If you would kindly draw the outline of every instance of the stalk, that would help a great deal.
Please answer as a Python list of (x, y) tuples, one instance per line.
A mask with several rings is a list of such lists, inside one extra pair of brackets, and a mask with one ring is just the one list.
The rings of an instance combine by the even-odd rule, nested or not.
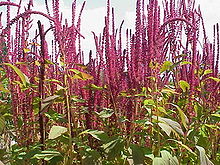
[(61, 53), (64, 58), (64, 66), (63, 64), (64, 74), (63, 79), (64, 87), (66, 88), (64, 96), (65, 102), (65, 107), (67, 114), (68, 123), (69, 137), (69, 150), (70, 162), (74, 161), (73, 160), (73, 156), (72, 141), (72, 134), (73, 136), (72, 127), (71, 113), (70, 104), (70, 96), (68, 92), (69, 86), (68, 84), (67, 73), (68, 75), (67, 70), (67, 66), (66, 68), (67, 63), (65, 53), (63, 48), (61, 44), (60, 46), (61, 50)]
[[(160, 144), (161, 140), (160, 133), (160, 128), (158, 124), (159, 118), (158, 102), (157, 99), (158, 101), (157, 95), (156, 93), (154, 100), (155, 98), (156, 114), (157, 120), (156, 127), (158, 132), (157, 133), (157, 137), (158, 143), (157, 141), (157, 146), (155, 154), (155, 156), (160, 156)], [(157, 84), (158, 84), (157, 78), (155, 73), (155, 79), (156, 77), (155, 84), (155, 91), (158, 92)]]
[(43, 26), (40, 21), (38, 21), (38, 25), (39, 31), (41, 42), (41, 55), (40, 66), (40, 70), (39, 79), (40, 77), (39, 84), (39, 95), (40, 99), (39, 106), (39, 117), (40, 133), (40, 137), (41, 135), (40, 141), (42, 145), (41, 150), (42, 148), (42, 152), (45, 148), (45, 129), (43, 113), (41, 111), (42, 105), (42, 101), (44, 97), (44, 87), (45, 71), (45, 40), (44, 30)]

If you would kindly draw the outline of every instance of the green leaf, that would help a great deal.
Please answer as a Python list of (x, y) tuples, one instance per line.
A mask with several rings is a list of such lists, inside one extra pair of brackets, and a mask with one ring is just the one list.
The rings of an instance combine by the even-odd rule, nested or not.
[(0, 82), (0, 91), (2, 91), (6, 93), (9, 93), (10, 91), (8, 89), (4, 88), (3, 84)]
[(192, 63), (188, 61), (184, 61), (180, 63), (181, 66), (184, 65), (190, 64), (191, 66)]
[(155, 105), (155, 103), (153, 99), (148, 99), (144, 100), (144, 105), (147, 106), (151, 106)]
[(161, 73), (170, 69), (170, 67), (174, 64), (170, 61), (165, 61), (162, 66), (160, 70)]
[(220, 114), (211, 114), (211, 116), (212, 116), (220, 118)]
[(93, 75), (92, 77), (91, 75), (80, 71), (75, 69), (69, 69), (69, 71), (71, 71), (75, 73), (76, 74), (72, 77), (75, 79), (88, 80), (89, 80), (93, 79)]
[(178, 93), (174, 90), (167, 88), (165, 88), (160, 91), (163, 93), (167, 93), (176, 94), (180, 94)]
[(98, 140), (106, 142), (104, 141), (106, 141), (110, 138), (108, 136), (104, 131), (94, 130), (89, 129), (87, 130), (82, 132), (78, 135), (88, 134), (92, 136), (93, 137)]
[(54, 96), (50, 96), (44, 99), (43, 102), (44, 103), (50, 102), (55, 100), (56, 99), (60, 97), (59, 95), (52, 95)]
[(162, 123), (158, 123), (158, 124), (163, 131), (164, 131), (169, 137), (172, 130), (173, 132), (173, 128), (168, 125), (169, 124)]
[(24, 53), (29, 53), (31, 50), (27, 48), (25, 48), (23, 49)]
[(4, 63), (2, 64), (10, 67), (17, 73), (17, 74), (20, 78), (24, 86), (28, 85), (26, 84), (28, 83), (29, 84), (30, 83), (28, 78), (20, 69), (13, 65), (9, 63)]
[(208, 77), (208, 79), (211, 79), (217, 82), (220, 82), (220, 79), (215, 77)]
[(41, 107), (41, 111), (42, 111), (48, 107), (52, 104), (54, 100), (60, 97), (60, 95), (52, 95), (54, 96), (50, 96), (46, 98), (42, 101)]
[(164, 150), (159, 153), (161, 153), (161, 157), (154, 157), (153, 160), (153, 165), (179, 165), (178, 160), (176, 156), (172, 156), (168, 151)]
[(161, 155), (163, 159), (167, 162), (169, 162), (166, 164), (173, 165), (179, 165), (178, 160), (176, 156), (172, 156), (168, 151), (164, 150), (162, 152), (161, 150)]
[(189, 83), (183, 80), (180, 80), (179, 83), (180, 88), (184, 91), (182, 92), (187, 92), (185, 91), (190, 89), (190, 85), (188, 84)]
[(213, 120), (217, 122), (220, 122), (220, 114), (211, 114)]
[(166, 110), (164, 110), (166, 109), (162, 107), (158, 107), (158, 110), (162, 113), (167, 114)]
[(144, 152), (142, 148), (142, 147), (139, 146), (135, 144), (133, 144), (130, 146), (132, 150), (132, 157), (134, 165), (137, 165), (144, 164)]
[(55, 64), (51, 61), (47, 59), (45, 59), (45, 64), (49, 64), (53, 65)]
[(103, 144), (102, 148), (103, 148), (108, 157), (108, 159), (114, 159), (118, 156), (120, 155), (121, 151), (125, 150), (124, 149), (124, 143), (122, 139), (118, 138), (114, 139), (112, 139), (112, 140), (104, 144)]
[(185, 128), (187, 129), (187, 124), (188, 126), (189, 121), (187, 117), (183, 111), (181, 110), (179, 106), (171, 103), (167, 103), (177, 108), (178, 111), (182, 122)]
[(212, 73), (212, 71), (213, 70), (209, 69), (204, 71), (203, 76), (204, 76), (208, 74)]
[(105, 108), (104, 110), (98, 113), (99, 112), (96, 112), (97, 114), (100, 118), (107, 118), (111, 117), (114, 113), (115, 112), (111, 109), (109, 109)]
[(153, 165), (168, 165), (165, 163), (167, 163), (163, 158), (159, 157), (155, 157), (153, 160)]
[(61, 157), (61, 156), (60, 152), (56, 151), (49, 150), (45, 150), (45, 151), (40, 152), (42, 153), (36, 154), (31, 158), (34, 159), (35, 158), (36, 159), (48, 161), (52, 160), (54, 157)]
[(202, 116), (203, 112), (203, 107), (197, 102), (195, 102), (194, 107), (194, 109), (196, 113), (196, 115), (198, 119)]
[(197, 146), (195, 147), (199, 150), (200, 164), (203, 165), (214, 165), (209, 159), (205, 152), (205, 149), (203, 147)]
[(98, 165), (102, 164), (100, 162), (100, 158), (101, 156), (99, 152), (93, 149), (89, 148), (87, 148), (84, 155), (83, 154), (82, 161), (82, 165)]
[(49, 137), (47, 138), (52, 139), (54, 139), (58, 137), (67, 132), (67, 128), (66, 127), (58, 126), (52, 126), (52, 127), (49, 133)]
[(173, 131), (175, 131), (182, 135), (184, 135), (183, 131), (180, 124), (175, 121), (174, 121), (170, 119), (161, 117), (154, 116), (151, 118), (156, 119), (158, 118), (158, 121), (164, 123), (168, 125), (172, 128), (173, 128)]

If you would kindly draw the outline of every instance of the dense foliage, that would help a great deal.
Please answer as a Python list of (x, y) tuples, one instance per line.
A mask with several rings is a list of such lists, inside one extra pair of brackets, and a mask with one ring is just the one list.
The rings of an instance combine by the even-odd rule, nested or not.
[[(100, 34), (93, 33), (95, 44), (95, 53), (89, 52), (89, 62), (85, 65), (84, 58), (85, 54), (81, 48), (81, 41), (84, 37), (80, 30), (81, 18), (85, 2), (83, 4), (77, 19), (76, 16), (76, 0), (72, 4), (72, 22), (65, 21), (59, 10), (59, 0), (52, 0), (52, 12), (47, 0), (45, 0), (47, 13), (32, 10), (35, 1), (30, 0), (25, 8), (25, 12), (21, 12), (22, 3), (18, 4), (9, 1), (0, 2), (0, 8), (7, 7), (6, 11), (7, 15), (5, 27), (0, 21), (0, 131), (1, 136), (0, 147), (0, 162), (13, 165), (46, 164), (50, 165), (61, 164), (70, 165), (74, 164), (95, 165), (138, 165), (143, 164), (166, 165), (188, 164), (193, 165), (205, 165), (220, 164), (220, 133), (219, 129), (220, 107), (219, 42), (219, 24), (214, 25), (213, 41), (209, 40), (206, 34), (205, 25), (200, 9), (195, 8), (195, 0), (163, 0), (163, 16), (161, 20), (161, 11), (157, 0), (137, 0), (136, 10), (135, 31), (127, 29), (125, 36), (126, 44), (122, 45), (123, 21), (118, 30), (115, 26), (114, 8), (110, 8), (110, 0), (107, 1), (107, 12), (105, 18), (105, 26)], [(35, 37), (30, 37), (33, 32), (32, 24), (33, 14), (47, 18), (51, 25), (47, 30), (39, 20)], [(52, 44), (48, 44), (48, 31), (53, 31), (53, 39)], [(11, 18), (11, 10), (17, 10), (16, 18)]]

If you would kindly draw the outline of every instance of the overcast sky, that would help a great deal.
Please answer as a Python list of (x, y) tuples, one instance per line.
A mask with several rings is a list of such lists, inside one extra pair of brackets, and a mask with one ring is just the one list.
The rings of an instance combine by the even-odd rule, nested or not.
[[(85, 8), (83, 13), (82, 20), (81, 33), (87, 38), (83, 42), (82, 47), (87, 53), (90, 49), (94, 49), (94, 44), (93, 37), (90, 31), (93, 31), (98, 34), (102, 31), (104, 24), (104, 17), (106, 13), (106, 0), (87, 0)], [(125, 20), (124, 29), (128, 28), (134, 28), (135, 16), (135, 8), (136, 0), (111, 0), (111, 6), (115, 8), (115, 13), (116, 27), (119, 27), (122, 20)], [(205, 21), (207, 32), (210, 38), (212, 38), (213, 25), (218, 22), (220, 24), (220, 0), (196, 0), (197, 4), (201, 6), (202, 13)], [(64, 17), (71, 20), (71, 4), (72, 0), (60, 0), (61, 9), (63, 13)], [(44, 2), (44, 0), (33, 0), (35, 4), (34, 10), (38, 10), (41, 11), (46, 12)], [(77, 0), (77, 7), (79, 11), (83, 2), (83, 0)], [(27, 4), (28, 0), (22, 0), (23, 5)], [(18, 3), (20, 0), (12, 0), (10, 1)], [(45, 25), (49, 27), (49, 22), (44, 22)], [(3, 11), (3, 7), (0, 7), (0, 11)], [(50, 5), (52, 0), (48, 0)], [(15, 13), (16, 10), (11, 11)], [(11, 8), (15, 9), (15, 7)], [(161, 1), (163, 0), (158, 0)], [(4, 15), (3, 18), (4, 20)]]

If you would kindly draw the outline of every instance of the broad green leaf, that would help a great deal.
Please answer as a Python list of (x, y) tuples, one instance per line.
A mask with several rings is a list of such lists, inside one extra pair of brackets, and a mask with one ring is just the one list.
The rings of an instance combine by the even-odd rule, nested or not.
[(99, 152), (93, 149), (89, 148), (87, 148), (85, 153), (82, 158), (82, 165), (101, 165), (100, 160), (101, 155), (100, 154)]
[(212, 73), (212, 71), (213, 70), (209, 69), (204, 71), (203, 76), (204, 76), (208, 74)]
[(4, 88), (3, 84), (0, 82), (0, 91), (2, 91), (6, 93), (9, 93), (10, 91), (8, 89)]
[(58, 126), (54, 126), (56, 125), (52, 126), (52, 127), (49, 133), (49, 137), (47, 138), (51, 139), (54, 139), (58, 137), (67, 132), (67, 128), (66, 127)]
[(135, 144), (133, 144), (130, 146), (132, 150), (132, 157), (134, 165), (137, 165), (144, 164), (144, 152), (142, 148), (142, 147), (139, 146)]
[(173, 128), (168, 125), (169, 124), (162, 123), (158, 123), (158, 124), (163, 131), (164, 131), (169, 137), (172, 130), (173, 132)]
[(142, 125), (154, 125), (146, 119), (141, 119), (143, 120), (135, 120), (134, 123)]
[(208, 78), (213, 80), (217, 82), (220, 82), (220, 79), (215, 77), (208, 77)]
[(17, 73), (17, 74), (20, 78), (24, 86), (28, 85), (26, 84), (28, 83), (29, 84), (30, 83), (28, 78), (20, 69), (13, 65), (9, 63), (4, 63), (2, 64), (10, 67)]
[(144, 100), (144, 105), (147, 106), (151, 106), (155, 105), (155, 103), (153, 99), (148, 99)]
[(197, 118), (199, 119), (201, 116), (203, 112), (203, 107), (197, 102), (195, 102), (194, 107), (194, 109), (196, 113)]
[(170, 69), (170, 67), (174, 64), (170, 61), (165, 61), (162, 66), (160, 70), (161, 73)]
[(153, 160), (153, 164), (151, 165), (167, 165), (167, 162), (161, 157), (155, 157)]
[(103, 131), (96, 130), (92, 130), (88, 129), (88, 130), (82, 132), (78, 135), (89, 134), (90, 135), (96, 139), (102, 141), (107, 141), (109, 138), (107, 134)]
[(180, 63), (181, 66), (184, 65), (190, 64), (191, 66), (192, 63), (188, 61), (184, 61)]
[(54, 79), (45, 79), (45, 81), (50, 82), (59, 83), (57, 84), (62, 83), (61, 81)]
[(166, 109), (162, 107), (158, 107), (158, 110), (162, 113), (167, 114), (166, 110), (164, 110)]
[(178, 93), (174, 90), (167, 88), (163, 89), (160, 91), (163, 93), (179, 94), (180, 93)]
[(170, 119), (161, 117), (154, 116), (151, 118), (156, 119), (158, 118), (159, 122), (161, 122), (167, 124), (172, 128), (174, 128), (172, 129), (182, 135), (184, 135), (183, 131), (180, 124), (175, 121), (174, 121)]
[(69, 69), (69, 71), (71, 71), (75, 73), (76, 74), (72, 77), (75, 79), (88, 80), (89, 80), (93, 79), (93, 75), (92, 77), (91, 75), (80, 71), (75, 69)]
[(172, 156), (168, 151), (164, 150), (162, 152), (161, 150), (161, 155), (163, 159), (168, 163), (166, 164), (173, 165), (179, 165), (178, 160), (176, 156)]
[(179, 83), (180, 88), (184, 91), (182, 92), (185, 92), (190, 89), (190, 85), (188, 84), (189, 83), (183, 80), (180, 80)]
[(37, 66), (40, 66), (41, 65), (39, 61), (37, 60), (33, 63)]
[(179, 165), (178, 160), (176, 156), (172, 156), (168, 151), (164, 150), (159, 153), (161, 153), (161, 157), (154, 157), (153, 160), (153, 165)]
[(211, 114), (213, 120), (217, 122), (220, 122), (220, 114)]
[(200, 154), (199, 158), (200, 156), (200, 164), (203, 165), (214, 165), (209, 159), (205, 152), (205, 149), (204, 148), (200, 146), (196, 146), (196, 147), (199, 151), (199, 156)]
[(47, 150), (43, 151), (41, 153), (37, 154), (36, 154), (31, 158), (33, 158), (41, 160), (49, 161), (55, 157), (59, 157), (63, 156), (59, 153), (61, 152), (56, 151)]
[(51, 61), (47, 59), (45, 59), (45, 64), (49, 64), (53, 65), (55, 64)]
[(41, 107), (41, 111), (42, 111), (48, 107), (53, 103), (53, 101), (60, 97), (59, 95), (52, 95), (54, 96), (50, 96), (46, 98), (42, 101)]
[(97, 111), (97, 115), (101, 118), (107, 118), (111, 117), (114, 113), (115, 112), (111, 109), (107, 109), (107, 108), (102, 111), (98, 113)]
[(108, 157), (108, 159), (114, 159), (118, 156), (120, 155), (121, 151), (125, 150), (124, 149), (124, 143), (122, 139), (118, 138), (114, 139), (102, 145), (102, 147), (107, 155)]
[(23, 49), (24, 53), (29, 53), (31, 50), (27, 48), (25, 48)]
[(211, 116), (212, 116), (220, 118), (220, 114), (211, 114)]
[(207, 127), (213, 129), (217, 129), (218, 128), (217, 125), (209, 124), (203, 124)]
[(54, 96), (50, 96), (44, 99), (43, 102), (44, 103), (53, 101), (61, 96), (57, 95), (52, 95)]
[(181, 110), (179, 106), (171, 103), (167, 103), (177, 108), (178, 111), (182, 122), (185, 128), (187, 129), (187, 125), (189, 122), (188, 118), (187, 117), (183, 111)]

